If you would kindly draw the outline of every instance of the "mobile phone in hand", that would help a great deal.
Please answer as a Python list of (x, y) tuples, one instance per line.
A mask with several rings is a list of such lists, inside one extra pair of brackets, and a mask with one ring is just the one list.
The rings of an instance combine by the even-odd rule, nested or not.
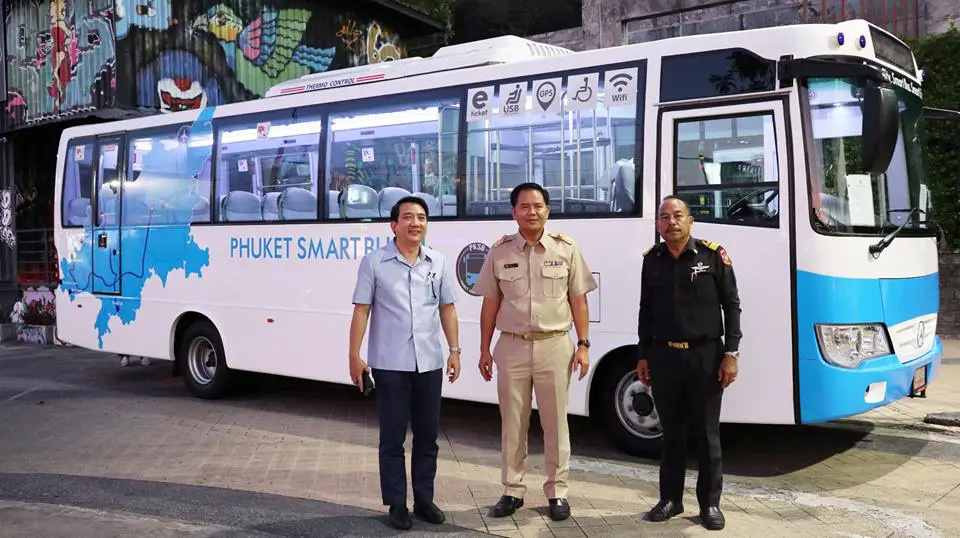
[(368, 396), (372, 393), (375, 388), (375, 384), (371, 375), (368, 370), (364, 370), (362, 377), (362, 391), (364, 396)]

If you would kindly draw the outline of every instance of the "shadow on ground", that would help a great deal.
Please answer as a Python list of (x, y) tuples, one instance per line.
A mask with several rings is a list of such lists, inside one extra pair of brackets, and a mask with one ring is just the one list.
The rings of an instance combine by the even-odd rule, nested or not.
[[(195, 402), (190, 408), (200, 415), (212, 411), (228, 413), (231, 408), (251, 409), (273, 414), (270, 422), (257, 422), (256, 428), (312, 438), (323, 438), (325, 433), (296, 418), (323, 416), (347, 423), (369, 426), (375, 414), (375, 401), (364, 397), (353, 387), (273, 376), (249, 376), (244, 390), (227, 399), (216, 401), (194, 400), (185, 390), (180, 379), (171, 377), (170, 362), (156, 362), (152, 365), (121, 368), (117, 356), (67, 348), (6, 345), (0, 349), (0, 377), (22, 379), (24, 390), (33, 389), (18, 399), (40, 402), (62, 399), (116, 398), (119, 393), (139, 399), (169, 399)], [(918, 439), (887, 439), (880, 443), (867, 427), (856, 430), (811, 427), (738, 425), (729, 424), (722, 427), (725, 474), (749, 477), (779, 476), (803, 470), (856, 447), (879, 449), (903, 458), (889, 458), (889, 465), (878, 464), (856, 478), (860, 484), (868, 482), (887, 473), (924, 449), (928, 442)], [(497, 406), (446, 400), (442, 410), (443, 433), (451, 444), (491, 451), (480, 464), (499, 465), (500, 419)], [(657, 461), (629, 456), (613, 446), (606, 434), (587, 418), (570, 417), (574, 456), (612, 460), (627, 464), (657, 465)], [(535, 412), (531, 422), (530, 451), (532, 455), (543, 454), (542, 435)], [(4, 394), (17, 393), (15, 389), (4, 387)], [(66, 385), (55, 388), (43, 388), (50, 383)]]
[[(449, 525), (431, 525), (415, 519), (412, 531), (398, 531), (389, 526), (387, 516), (383, 513), (313, 500), (204, 486), (194, 486), (159, 482), (42, 474), (0, 474), (0, 499), (25, 502), (74, 507), (155, 518), (169, 519), (192, 524), (217, 525), (230, 529), (209, 536), (237, 536), (245, 531), (258, 536), (293, 537), (339, 537), (344, 536), (367, 537), (406, 536), (421, 537), (440, 535), (462, 538), (480, 538), (493, 535)], [(36, 522), (36, 536), (45, 536), (42, 520)], [(85, 534), (80, 527), (78, 535)]]

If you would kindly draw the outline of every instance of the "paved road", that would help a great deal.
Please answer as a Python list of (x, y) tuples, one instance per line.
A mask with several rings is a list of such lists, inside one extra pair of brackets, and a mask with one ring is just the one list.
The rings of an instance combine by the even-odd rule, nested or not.
[[(190, 398), (165, 363), (120, 368), (115, 357), (67, 348), (0, 345), (0, 536), (174, 536), (390, 536), (378, 492), (376, 419), (373, 404), (349, 388), (269, 377), (258, 388), (227, 401), (208, 402)], [(922, 424), (926, 413), (960, 410), (960, 360), (950, 361), (927, 399), (905, 401), (848, 421), (818, 428), (724, 426), (727, 533), (739, 536), (960, 536), (960, 522), (954, 512), (960, 501), (960, 434), (957, 429)], [(688, 474), (688, 513), (664, 525), (645, 522), (642, 516), (656, 500), (656, 462), (629, 458), (610, 447), (605, 437), (586, 420), (573, 419), (573, 519), (558, 524), (548, 520), (539, 485), (542, 480), (542, 442), (534, 419), (528, 505), (511, 519), (493, 520), (486, 513), (499, 495), (499, 419), (496, 407), (448, 402), (444, 410), (437, 492), (452, 524), (437, 528), (420, 522), (414, 528), (419, 535), (583, 536), (704, 535), (695, 515), (694, 472)], [(960, 346), (953, 346), (950, 356), (960, 359)]]

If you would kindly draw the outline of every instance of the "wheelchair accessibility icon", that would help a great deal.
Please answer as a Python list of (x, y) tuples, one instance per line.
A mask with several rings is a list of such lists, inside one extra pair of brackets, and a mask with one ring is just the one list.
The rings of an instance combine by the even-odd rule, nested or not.
[(582, 86), (578, 88), (573, 98), (575, 100), (579, 102), (584, 103), (589, 102), (593, 95), (592, 89), (589, 84), (589, 77), (584, 77)]

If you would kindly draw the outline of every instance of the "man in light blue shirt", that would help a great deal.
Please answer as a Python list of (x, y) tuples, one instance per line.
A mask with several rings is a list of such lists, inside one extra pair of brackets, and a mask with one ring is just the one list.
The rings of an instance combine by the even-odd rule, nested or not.
[[(364, 371), (371, 371), (376, 385), (380, 433), (379, 452), (380, 483), (383, 504), (389, 506), (390, 522), (397, 529), (408, 529), (413, 525), (407, 508), (404, 445), (408, 424), (412, 425), (413, 437), (411, 474), (414, 497), (414, 513), (428, 522), (440, 524), (446, 516), (433, 502), (438, 450), (438, 436), (444, 361), (440, 332), (441, 326), (449, 349), (446, 365), (449, 381), (455, 382), (460, 373), (460, 353), (455, 289), (456, 283), (442, 254), (422, 244), (427, 229), (428, 207), (421, 198), (403, 197), (391, 210), (391, 228), (396, 236), (391, 243), (364, 256), (360, 264), (353, 300), (355, 306), (351, 325), (349, 356), (351, 379), (362, 389)], [(370, 325), (368, 349), (369, 367), (360, 356), (360, 348), (369, 318)]]

